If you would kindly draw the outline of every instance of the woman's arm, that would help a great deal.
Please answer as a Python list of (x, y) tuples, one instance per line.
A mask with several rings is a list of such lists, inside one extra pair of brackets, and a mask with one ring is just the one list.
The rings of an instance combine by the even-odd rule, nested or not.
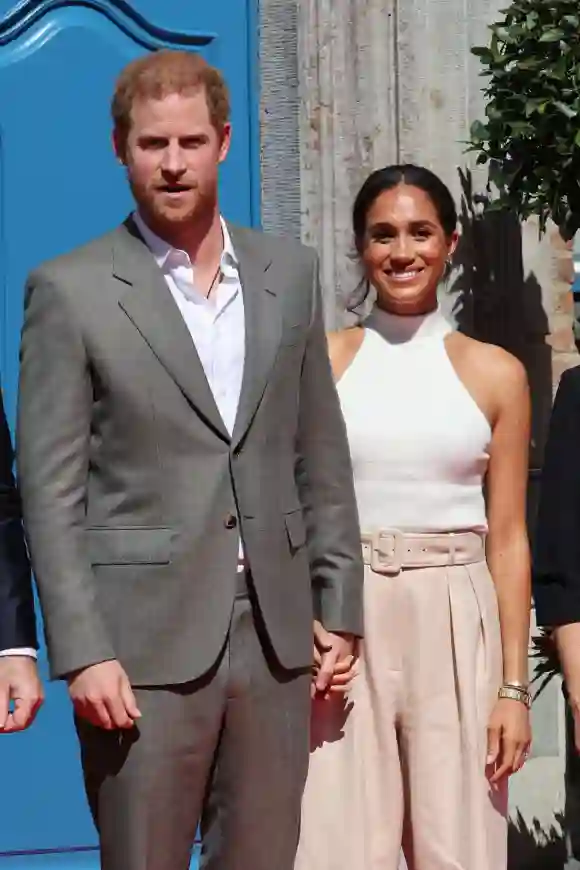
[(326, 333), (328, 351), (335, 383), (339, 383), (338, 382), (352, 362), (362, 343), (364, 336), (364, 329), (357, 327), (350, 328)]
[[(530, 397), (525, 371), (516, 359), (495, 348), (490, 350), (490, 364), (487, 368), (489, 383), (494, 384), (497, 394), (492, 425), (493, 430), (487, 481), (488, 487), (488, 526), (487, 558), (497, 595), (502, 644), (504, 684), (513, 684), (526, 687), (528, 682), (528, 656), (531, 598), (530, 557), (526, 525), (526, 501), (530, 428)], [(522, 700), (498, 698), (488, 724), (488, 774), (492, 784), (518, 770), (525, 762), (531, 740), (529, 712)]]
[(513, 357), (501, 353), (495, 360), (497, 371), (489, 373), (498, 387), (497, 413), (494, 422), (487, 481), (489, 534), (487, 544), (487, 558), (497, 594), (502, 640), (504, 683), (528, 683), (528, 655), (531, 601), (530, 556), (526, 524), (526, 502), (530, 429), (530, 402), (527, 378), (522, 365)]

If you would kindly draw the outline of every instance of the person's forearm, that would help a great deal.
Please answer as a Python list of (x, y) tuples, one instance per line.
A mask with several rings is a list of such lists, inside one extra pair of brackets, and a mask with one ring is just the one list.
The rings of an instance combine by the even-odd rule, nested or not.
[(555, 628), (555, 638), (570, 704), (575, 709), (580, 709), (580, 623), (573, 623)]
[(524, 534), (506, 544), (496, 543), (490, 540), (488, 547), (488, 562), (496, 590), (498, 603), (502, 642), (504, 683), (527, 683), (531, 600), (530, 560), (527, 536)]

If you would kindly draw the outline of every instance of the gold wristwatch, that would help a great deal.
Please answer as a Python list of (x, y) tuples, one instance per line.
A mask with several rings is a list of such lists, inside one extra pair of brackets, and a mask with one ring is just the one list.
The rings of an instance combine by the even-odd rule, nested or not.
[(498, 698), (503, 698), (518, 701), (524, 704), (530, 710), (532, 700), (531, 695), (527, 687), (522, 684), (508, 683), (504, 683), (500, 688), (498, 692)]

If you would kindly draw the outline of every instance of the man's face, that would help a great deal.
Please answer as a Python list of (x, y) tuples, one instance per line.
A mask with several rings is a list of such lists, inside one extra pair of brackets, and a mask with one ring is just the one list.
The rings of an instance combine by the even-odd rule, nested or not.
[(218, 168), (227, 155), (231, 136), (229, 124), (219, 133), (211, 122), (204, 89), (183, 94), (171, 94), (161, 99), (147, 99), (134, 102), (131, 113), (131, 126), (125, 143), (120, 142), (117, 133), (114, 137), (115, 151), (126, 166), (130, 185), (139, 210), (153, 229), (168, 233), (198, 221), (201, 215), (213, 209), (217, 198)]

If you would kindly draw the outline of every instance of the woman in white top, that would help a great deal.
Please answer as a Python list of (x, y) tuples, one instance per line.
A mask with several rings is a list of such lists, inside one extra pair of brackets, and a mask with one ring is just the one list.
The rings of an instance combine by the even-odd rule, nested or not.
[(305, 794), (297, 870), (397, 870), (402, 847), (409, 870), (501, 870), (506, 867), (507, 777), (523, 765), (530, 746), (528, 667), (530, 576), (525, 510), (530, 409), (526, 375), (520, 363), (505, 351), (453, 332), (437, 307), (437, 290), (457, 241), (455, 204), (447, 187), (427, 169), (410, 165), (389, 167), (372, 173), (359, 192), (353, 212), (355, 242), (369, 288), (376, 290), (376, 304), (363, 325), (330, 335), (329, 347), (348, 432), (354, 470), (365, 564), (365, 638), (354, 679), (351, 672), (335, 674), (333, 695), (314, 699), (311, 765)]

